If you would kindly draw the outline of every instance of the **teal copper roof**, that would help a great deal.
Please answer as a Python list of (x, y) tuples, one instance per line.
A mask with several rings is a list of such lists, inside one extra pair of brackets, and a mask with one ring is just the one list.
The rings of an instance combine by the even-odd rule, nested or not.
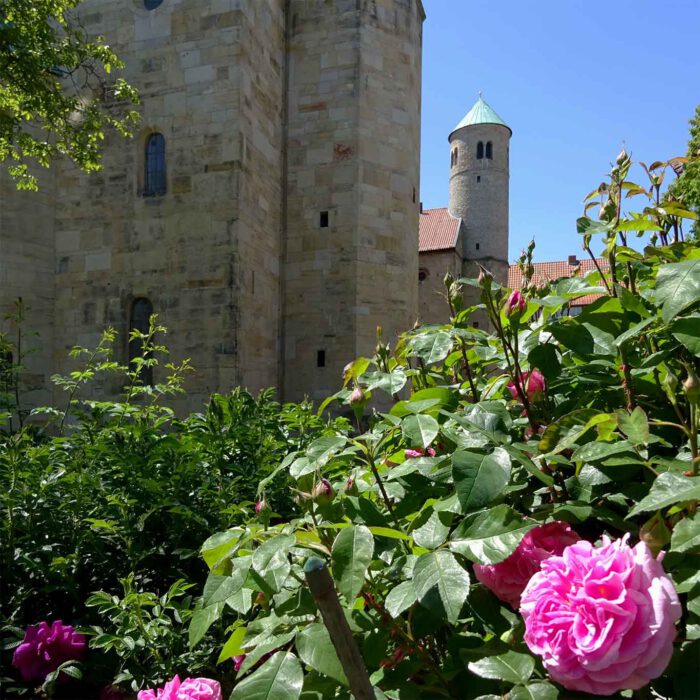
[(477, 101), (471, 109), (454, 129), (453, 132), (464, 127), (480, 124), (496, 124), (504, 126), (511, 130), (492, 108), (484, 101), (480, 95)]

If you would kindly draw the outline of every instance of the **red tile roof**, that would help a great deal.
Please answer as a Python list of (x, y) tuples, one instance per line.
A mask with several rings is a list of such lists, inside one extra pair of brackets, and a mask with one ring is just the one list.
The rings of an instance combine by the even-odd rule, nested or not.
[[(460, 220), (455, 218), (450, 215), (447, 208), (426, 209), (420, 214), (419, 223), (419, 253), (455, 249), (458, 242)], [(534, 263), (535, 272), (532, 280), (537, 283), (550, 282), (566, 277), (583, 276), (596, 269), (593, 261), (588, 258), (577, 261), (577, 265), (570, 265), (568, 261), (559, 261)], [(514, 264), (509, 270), (508, 286), (512, 289), (520, 289), (522, 282), (522, 273)], [(574, 306), (586, 305), (597, 299), (600, 295), (593, 294), (577, 298), (572, 301)], [(597, 262), (602, 270), (606, 270), (608, 266), (608, 260), (598, 257)]]
[[(589, 257), (578, 261), (578, 265), (570, 265), (568, 261), (559, 261), (534, 263), (533, 281), (537, 283), (543, 283), (555, 281), (565, 277), (584, 276), (597, 268)], [(509, 269), (508, 287), (512, 289), (519, 289), (522, 284), (522, 272), (516, 265), (511, 265)], [(592, 294), (574, 299), (571, 303), (576, 306), (589, 304), (601, 296), (596, 294)], [(603, 271), (608, 269), (608, 261), (603, 258), (596, 258), (597, 263)]]
[(452, 217), (449, 213), (447, 208), (436, 208), (422, 211), (419, 217), (419, 252), (425, 252), (454, 249), (456, 247), (459, 230), (460, 220)]

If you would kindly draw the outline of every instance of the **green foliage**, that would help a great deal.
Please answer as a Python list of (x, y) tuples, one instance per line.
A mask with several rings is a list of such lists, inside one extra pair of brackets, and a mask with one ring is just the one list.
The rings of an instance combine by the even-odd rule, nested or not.
[(216, 657), (213, 647), (213, 636), (193, 650), (188, 647), (185, 625), (189, 623), (193, 613), (192, 598), (187, 591), (195, 585), (178, 580), (161, 596), (136, 590), (133, 573), (126, 578), (121, 580), (123, 597), (103, 592), (92, 594), (86, 602), (87, 607), (96, 609), (103, 623), (86, 630), (90, 635), (90, 648), (117, 657), (114, 685), (127, 685), (135, 691), (141, 688), (162, 685), (177, 674), (199, 677), (216, 674), (215, 663)]
[[(700, 212), (700, 106), (698, 106), (693, 117), (690, 121), (690, 137), (686, 156), (687, 160), (683, 165), (681, 174), (673, 190), (674, 194), (680, 198), (686, 206), (696, 212)], [(697, 239), (698, 233), (697, 223), (693, 228)]]
[[(678, 673), (700, 638), (700, 534), (695, 513), (700, 495), (700, 387), (698, 249), (683, 240), (683, 221), (695, 216), (660, 192), (666, 163), (644, 167), (651, 181), (647, 189), (627, 180), (632, 161), (623, 151), (608, 179), (589, 196), (601, 213), (596, 220), (586, 214), (578, 221), (585, 248), (591, 251), (598, 236), (607, 264), (589, 275), (537, 285), (531, 282), (533, 245), (523, 255), (525, 310), (508, 309), (509, 291), (484, 274), (478, 281), (447, 280), (452, 319), (447, 325), (419, 327), (405, 334), (392, 352), (380, 336), (375, 357), (358, 359), (346, 369), (344, 387), (327, 402), (349, 407), (353, 393), (382, 392), (394, 401), (390, 411), (371, 415), (365, 432), (323, 437), (288, 455), (281, 465), (293, 481), (303, 512), (286, 521), (273, 522), (264, 512), (208, 538), (201, 552), (211, 571), (202, 603), (208, 626), (224, 620), (229, 647), (246, 656), (233, 697), (275, 697), (283, 681), (291, 683), (285, 697), (347, 697), (345, 683), (304, 580), (304, 564), (312, 555), (324, 557), (379, 697), (564, 698), (523, 642), (523, 620), (476, 581), (473, 564), (497, 564), (512, 554), (526, 533), (539, 524), (562, 519), (593, 542), (603, 534), (643, 539), (654, 551), (667, 550), (664, 564), (682, 595), (684, 610), (674, 660), (665, 676), (652, 682), (653, 693), (665, 698), (693, 696), (692, 674)], [(647, 201), (642, 214), (625, 213), (623, 200), (642, 195)], [(485, 313), (496, 333), (490, 334), (469, 325), (474, 312)], [(570, 303), (590, 293), (596, 297), (579, 316), (569, 316)], [(478, 289), (478, 303), (468, 308), (460, 295), (467, 284)], [(629, 246), (628, 237), (653, 237), (642, 253)], [(332, 484), (332, 498), (316, 498), (325, 479)], [(533, 389), (528, 377), (536, 371), (544, 375), (542, 388)]]
[(100, 149), (105, 130), (111, 129), (128, 136), (139, 115), (131, 108), (138, 103), (138, 94), (123, 78), (112, 78), (112, 71), (122, 68), (123, 64), (102, 38), (88, 38), (77, 16), (78, 0), (3, 0), (0, 22), (0, 162), (8, 161), (8, 171), (21, 189), (36, 189), (36, 177), (29, 171), (32, 163), (47, 167), (56, 156), (65, 155), (86, 172), (100, 168)]

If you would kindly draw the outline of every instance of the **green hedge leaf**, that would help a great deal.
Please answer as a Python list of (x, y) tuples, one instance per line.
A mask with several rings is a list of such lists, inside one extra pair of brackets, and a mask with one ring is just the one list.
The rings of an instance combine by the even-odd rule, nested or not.
[(453, 466), (452, 472), (459, 500), (464, 512), (469, 513), (488, 504), (501, 493), (510, 480), (511, 463), (510, 456), (503, 448), (496, 448), (491, 454), (486, 455), (465, 451), (455, 452), (452, 457)]
[(289, 652), (279, 651), (269, 659), (252, 674), (237, 684), (229, 700), (295, 700), (300, 697), (303, 684), (303, 670), (296, 656)]
[(468, 667), (471, 672), (483, 678), (499, 680), (515, 684), (527, 683), (535, 668), (535, 658), (525, 654), (510, 651), (505, 654), (497, 656), (487, 657), (478, 661), (470, 663)]
[(434, 552), (421, 555), (416, 561), (414, 569), (414, 584), (416, 593), (422, 605), (431, 610), (444, 614), (450, 623), (456, 624), (459, 618), (462, 607), (468, 597), (470, 581), (469, 573), (461, 566), (453, 554), (446, 550), (439, 550)]
[(700, 499), (700, 477), (688, 477), (672, 472), (665, 472), (657, 477), (653, 483), (649, 494), (640, 501), (630, 512), (628, 517), (634, 516), (642, 512), (646, 512), (665, 508), (676, 503)]
[(372, 559), (374, 548), (374, 538), (369, 528), (363, 525), (349, 527), (341, 531), (335, 539), (332, 549), (332, 558), (333, 574), (338, 586), (338, 590), (345, 597), (348, 604), (352, 604), (363, 586), (367, 570)]
[(347, 686), (347, 679), (326, 627), (320, 623), (314, 623), (304, 628), (296, 637), (296, 648), (302, 662), (315, 670), (336, 680)]

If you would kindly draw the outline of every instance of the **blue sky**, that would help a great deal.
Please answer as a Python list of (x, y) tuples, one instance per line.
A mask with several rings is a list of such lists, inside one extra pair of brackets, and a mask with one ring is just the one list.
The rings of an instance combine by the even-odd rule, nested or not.
[[(688, 123), (700, 101), (700, 0), (588, 0), (423, 0), (427, 16), (424, 27), (421, 198), (426, 208), (447, 206), (449, 161), (448, 134), (472, 106), (481, 89), (484, 98), (513, 130), (510, 164), (510, 257), (511, 261), (534, 235), (537, 243), (536, 260), (564, 259), (570, 254), (581, 254), (581, 241), (575, 229), (575, 219), (582, 214), (582, 199), (603, 180), (623, 141), (635, 160), (650, 162), (686, 154)], [(644, 172), (636, 171), (640, 184), (644, 184)]]

